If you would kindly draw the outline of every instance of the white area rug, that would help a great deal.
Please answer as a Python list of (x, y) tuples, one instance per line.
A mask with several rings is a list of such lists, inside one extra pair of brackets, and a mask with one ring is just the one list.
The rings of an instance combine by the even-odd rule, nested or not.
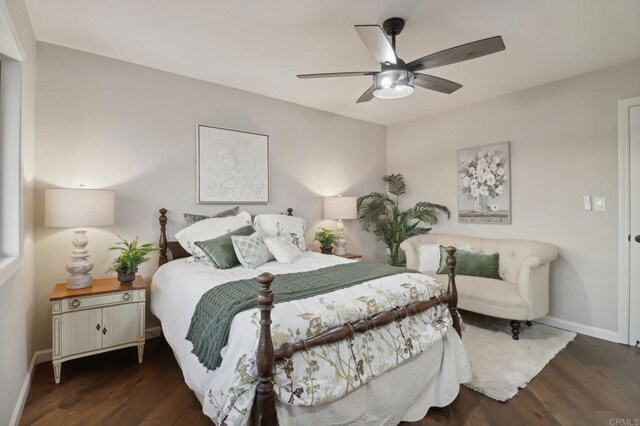
[(522, 321), (519, 341), (513, 340), (508, 320), (487, 317), (467, 312), (462, 312), (463, 319), (468, 328), (462, 339), (470, 360), (472, 372), (472, 380), (464, 386), (500, 401), (506, 401), (513, 397), (533, 379), (557, 353), (576, 337), (576, 333), (536, 323), (529, 327)]

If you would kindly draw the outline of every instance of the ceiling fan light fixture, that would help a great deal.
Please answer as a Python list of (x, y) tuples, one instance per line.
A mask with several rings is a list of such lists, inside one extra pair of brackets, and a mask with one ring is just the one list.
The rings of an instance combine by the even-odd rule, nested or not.
[(376, 74), (373, 77), (373, 84), (374, 90), (373, 95), (378, 98), (385, 99), (392, 99), (405, 97), (411, 95), (414, 91), (414, 84), (415, 76), (411, 71), (399, 69), (392, 69), (390, 70), (386, 70)]

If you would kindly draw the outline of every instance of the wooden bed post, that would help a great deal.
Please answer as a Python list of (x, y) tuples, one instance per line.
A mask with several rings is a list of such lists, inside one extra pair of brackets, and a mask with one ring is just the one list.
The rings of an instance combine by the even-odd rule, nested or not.
[(275, 368), (273, 343), (270, 328), (271, 322), (271, 311), (273, 307), (274, 296), (270, 287), (274, 278), (273, 274), (263, 273), (257, 279), (261, 287), (257, 299), (261, 316), (260, 323), (260, 334), (257, 351), (256, 358), (258, 377), (258, 383), (256, 387), (256, 398), (254, 403), (253, 420), (252, 424), (262, 426), (268, 426), (277, 425), (277, 417), (275, 396), (273, 388), (274, 368)]
[(160, 234), (159, 245), (160, 249), (159, 252), (159, 267), (168, 262), (167, 253), (167, 243), (166, 230), (167, 218), (166, 214), (168, 209), (162, 208), (159, 211), (160, 215), (159, 219), (160, 227)]
[(456, 258), (455, 257), (456, 248), (452, 246), (449, 246), (445, 249), (448, 254), (446, 261), (449, 272), (448, 273), (449, 280), (447, 292), (449, 297), (448, 307), (453, 321), (453, 327), (461, 338), (462, 336), (460, 318), (457, 308), (458, 300), (458, 294), (455, 279)]

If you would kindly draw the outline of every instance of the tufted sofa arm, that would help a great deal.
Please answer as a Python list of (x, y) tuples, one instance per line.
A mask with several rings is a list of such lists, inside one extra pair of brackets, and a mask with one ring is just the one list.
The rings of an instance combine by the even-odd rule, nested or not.
[(549, 300), (548, 296), (549, 290), (549, 264), (558, 257), (557, 249), (549, 244), (541, 243), (536, 243), (536, 250), (528, 255), (522, 261), (518, 273), (518, 290), (520, 295), (530, 307), (529, 315), (529, 319), (535, 319), (543, 317), (548, 313)]
[(419, 260), (418, 250), (421, 244), (432, 244), (436, 243), (436, 242), (432, 235), (423, 235), (415, 236), (406, 240), (400, 244), (400, 248), (405, 252), (406, 258), (407, 268), (414, 269), (419, 269), (420, 259)]
[(525, 269), (534, 269), (539, 267), (550, 263), (557, 258), (558, 254), (556, 248), (548, 244), (538, 243), (540, 247), (534, 252), (529, 254), (523, 259), (520, 266), (520, 270)]

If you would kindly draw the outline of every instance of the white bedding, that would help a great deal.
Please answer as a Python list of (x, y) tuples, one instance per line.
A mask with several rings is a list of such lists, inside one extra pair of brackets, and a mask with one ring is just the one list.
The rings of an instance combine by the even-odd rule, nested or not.
[[(433, 344), (425, 347), (423, 353), (416, 355), (406, 362), (417, 366), (410, 368), (395, 368), (334, 401), (310, 407), (278, 403), (279, 420), (281, 424), (394, 424), (401, 420), (416, 420), (425, 415), (429, 407), (447, 405), (457, 394), (460, 383), (470, 380), (470, 371), (467, 359), (459, 338), (449, 327), (438, 340), (433, 332), (428, 336)], [(231, 326), (229, 345), (231, 354), (218, 369), (208, 372), (191, 352), (192, 344), (185, 339), (192, 315), (201, 296), (212, 287), (226, 282), (255, 277), (266, 271), (275, 274), (307, 271), (350, 261), (339, 257), (307, 252), (292, 264), (268, 263), (252, 270), (241, 267), (220, 271), (205, 263), (196, 263), (183, 259), (170, 262), (159, 269), (152, 280), (151, 310), (161, 320), (165, 338), (171, 346), (189, 387), (194, 391), (203, 405), (205, 413), (215, 419), (218, 407), (211, 403), (216, 392), (229, 387), (237, 356), (256, 340), (255, 329), (247, 328), (257, 310), (242, 312), (235, 317)], [(286, 313), (287, 308), (295, 312), (303, 312), (326, 295), (277, 305), (277, 294), (276, 305), (278, 309), (274, 311), (274, 325), (277, 330), (278, 318), (277, 312)], [(228, 424), (246, 422), (248, 414), (227, 417)], [(344, 289), (337, 292), (350, 293), (351, 289)], [(416, 380), (416, 371), (422, 372)], [(353, 409), (356, 402), (359, 409)], [(356, 318), (362, 316), (354, 312)], [(403, 392), (394, 391), (401, 388)], [(300, 405), (306, 404), (302, 399)]]

